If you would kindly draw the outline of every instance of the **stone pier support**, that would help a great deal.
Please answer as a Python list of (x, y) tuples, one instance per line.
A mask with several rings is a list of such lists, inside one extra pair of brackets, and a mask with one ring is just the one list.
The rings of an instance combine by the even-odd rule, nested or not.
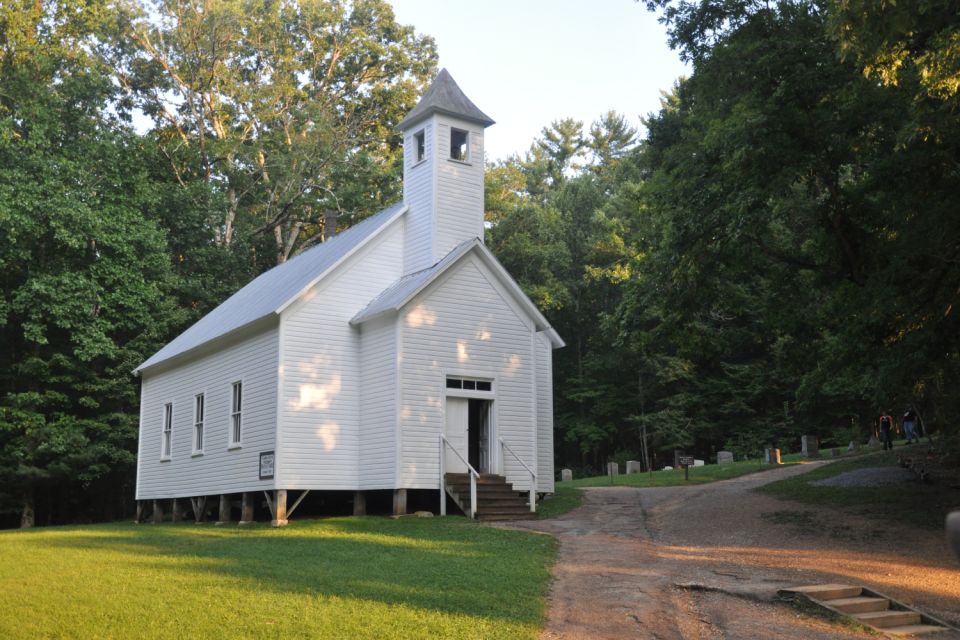
[(174, 498), (172, 502), (171, 513), (171, 521), (175, 523), (183, 520), (184, 513), (180, 502), (178, 499)]
[(230, 521), (231, 510), (230, 497), (228, 494), (221, 494), (219, 500), (218, 520), (216, 524), (224, 524)]
[(242, 495), (241, 518), (238, 524), (251, 524), (254, 520), (254, 510), (253, 495), (245, 491)]
[(274, 520), (270, 523), (274, 527), (284, 526), (288, 523), (287, 516), (287, 490), (279, 489), (275, 491), (274, 504), (275, 513), (274, 516)]
[(407, 512), (407, 489), (395, 489), (393, 495), (393, 515), (405, 515)]
[(153, 523), (158, 524), (163, 521), (163, 508), (161, 500), (153, 500)]
[(366, 506), (365, 495), (363, 491), (355, 491), (353, 498), (353, 516), (362, 516), (366, 515)]

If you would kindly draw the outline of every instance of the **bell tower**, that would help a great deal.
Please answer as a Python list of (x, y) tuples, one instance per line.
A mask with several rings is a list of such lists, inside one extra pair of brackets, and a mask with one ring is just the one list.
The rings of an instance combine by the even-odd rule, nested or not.
[(407, 206), (404, 273), (411, 273), (433, 265), (462, 242), (476, 238), (483, 240), (484, 226), (484, 130), (494, 122), (467, 98), (447, 71), (443, 68), (415, 108), (398, 125), (404, 139), (404, 202)]

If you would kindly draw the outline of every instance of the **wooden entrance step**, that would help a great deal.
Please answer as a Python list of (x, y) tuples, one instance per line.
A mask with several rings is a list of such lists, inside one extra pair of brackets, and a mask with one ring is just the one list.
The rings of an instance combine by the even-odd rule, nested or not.
[[(536, 519), (536, 514), (530, 511), (527, 492), (516, 492), (504, 476), (491, 474), (480, 474), (477, 484), (477, 501), (476, 516), (478, 520), (489, 521)], [(448, 473), (445, 477), (446, 491), (466, 515), (470, 509), (470, 480), (468, 474)]]
[(781, 590), (780, 594), (799, 595), (806, 598), (810, 601), (837, 614), (851, 618), (884, 634), (892, 636), (904, 636), (925, 634), (957, 629), (950, 624), (877, 592), (862, 586), (838, 584), (816, 584), (799, 586)]

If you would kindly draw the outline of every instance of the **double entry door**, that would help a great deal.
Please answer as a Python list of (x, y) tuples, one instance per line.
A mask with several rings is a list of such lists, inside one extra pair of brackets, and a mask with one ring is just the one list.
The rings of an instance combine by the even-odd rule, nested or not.
[(456, 450), (460, 457), (450, 451), (446, 450), (445, 467), (449, 473), (465, 473), (467, 469), (461, 457), (480, 473), (488, 473), (492, 471), (490, 448), (490, 424), (491, 400), (446, 396), (446, 413), (445, 436), (451, 448)]

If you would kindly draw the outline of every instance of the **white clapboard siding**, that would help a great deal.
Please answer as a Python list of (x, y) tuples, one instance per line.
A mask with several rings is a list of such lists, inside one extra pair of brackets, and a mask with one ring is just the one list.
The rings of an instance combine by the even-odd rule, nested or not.
[[(443, 150), (437, 166), (436, 203), (437, 210), (436, 235), (434, 242), (434, 261), (438, 260), (464, 241), (475, 237), (483, 239), (484, 185), (483, 126), (478, 124), (447, 117), (437, 116), (437, 139), (439, 148)], [(449, 149), (451, 126), (468, 132), (470, 150), (467, 163), (449, 159)]]
[[(434, 225), (435, 191), (434, 187), (437, 147), (435, 141), (435, 131), (434, 118), (430, 118), (409, 131), (405, 132), (404, 147), (404, 203), (410, 208), (407, 213), (406, 242), (407, 246), (403, 273), (408, 273), (428, 267), (434, 262), (432, 238)], [(421, 131), (425, 133), (425, 159), (417, 163), (414, 135)]]
[(362, 325), (360, 340), (361, 348), (361, 373), (360, 430), (359, 489), (389, 489), (395, 486), (396, 474), (397, 378), (396, 321), (394, 315), (373, 320)]
[(404, 222), (402, 217), (281, 314), (281, 366), (277, 476), (278, 486), (291, 489), (355, 490), (359, 488), (360, 468), (360, 406), (362, 399), (360, 328), (349, 325), (349, 320), (372, 299), (402, 275)]
[[(259, 453), (274, 449), (278, 355), (278, 333), (275, 326), (256, 335), (222, 347), (216, 352), (156, 374), (145, 373), (142, 381), (141, 412), (137, 499), (160, 499), (241, 492), (273, 488), (273, 480), (259, 480)], [(231, 416), (232, 382), (243, 381), (242, 447), (228, 450)], [(200, 393), (205, 393), (204, 454), (193, 456), (194, 418), (194, 397)], [(169, 461), (160, 461), (164, 407), (165, 403), (173, 403), (172, 454)]]
[(552, 346), (548, 337), (541, 332), (537, 334), (536, 347), (537, 370), (536, 375), (537, 397), (537, 489), (541, 492), (552, 493), (554, 489), (553, 406), (552, 371)]
[[(401, 465), (400, 485), (409, 488), (437, 488), (439, 481), (439, 437), (444, 424), (445, 377), (449, 375), (488, 377), (494, 380), (494, 437), (499, 436), (531, 467), (535, 464), (535, 448), (533, 327), (528, 318), (514, 307), (512, 301), (483, 263), (475, 255), (468, 255), (407, 304), (400, 316), (401, 405), (400, 410)], [(507, 478), (519, 489), (529, 488), (531, 478), (509, 455), (505, 461)]]

